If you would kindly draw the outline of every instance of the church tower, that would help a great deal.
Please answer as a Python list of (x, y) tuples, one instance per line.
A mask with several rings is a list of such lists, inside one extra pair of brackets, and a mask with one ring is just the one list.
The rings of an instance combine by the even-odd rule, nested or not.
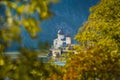
[(63, 38), (65, 37), (64, 34), (62, 30), (58, 30), (58, 34), (57, 35), (59, 40), (65, 39)]
[(63, 41), (65, 37), (65, 36), (62, 30), (58, 30), (57, 36), (56, 40), (55, 38), (53, 42), (54, 48), (58, 48), (62, 46), (64, 41)]
[(66, 44), (71, 44), (71, 39), (70, 35), (67, 35), (66, 38)]

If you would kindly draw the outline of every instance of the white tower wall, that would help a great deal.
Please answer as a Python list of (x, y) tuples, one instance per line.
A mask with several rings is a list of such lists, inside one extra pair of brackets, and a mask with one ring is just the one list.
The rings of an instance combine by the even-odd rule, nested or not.
[(63, 35), (58, 34), (58, 38), (59, 40), (64, 39), (65, 36)]
[(71, 38), (70, 37), (66, 37), (66, 44), (71, 44)]

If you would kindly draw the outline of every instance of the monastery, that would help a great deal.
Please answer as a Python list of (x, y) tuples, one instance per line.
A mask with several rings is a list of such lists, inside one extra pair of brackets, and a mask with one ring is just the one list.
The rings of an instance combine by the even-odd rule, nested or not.
[(68, 52), (69, 49), (70, 51), (73, 47), (72, 40), (69, 34), (65, 35), (62, 30), (58, 30), (57, 37), (57, 38), (53, 40), (53, 45), (51, 49), (50, 48), (50, 52), (49, 56), (50, 54), (54, 57), (60, 56), (62, 53)]

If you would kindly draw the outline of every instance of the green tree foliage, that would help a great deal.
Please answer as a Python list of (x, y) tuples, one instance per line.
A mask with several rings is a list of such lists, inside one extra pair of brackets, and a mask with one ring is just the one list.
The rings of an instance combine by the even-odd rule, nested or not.
[[(20, 37), (21, 31), (21, 26), (23, 26), (28, 32), (32, 38), (36, 37), (38, 32), (40, 32), (41, 29), (40, 29), (39, 25), (41, 21), (48, 18), (53, 15), (49, 10), (49, 6), (51, 2), (56, 2), (59, 0), (3, 0), (1, 1), (0, 2), (0, 7), (4, 6), (5, 8), (5, 12), (3, 12), (4, 16), (0, 16), (0, 80), (4, 80), (4, 78), (8, 77), (13, 79), (16, 80), (46, 80), (50, 75), (51, 74), (55, 72), (56, 74), (56, 68), (53, 67), (53, 66), (46, 64), (43, 63), (39, 61), (37, 56), (38, 56), (37, 52), (24, 49), (22, 49), (21, 53), (17, 60), (14, 60), (9, 57), (5, 56), (4, 51), (6, 47), (10, 45), (13, 41), (17, 41), (21, 42), (21, 35)], [(47, 46), (49, 45), (47, 44), (46, 44)], [(36, 14), (36, 18), (35, 16)]]
[[(1, 25), (0, 36), (0, 40), (3, 40), (3, 42), (8, 44), (10, 43), (14, 40), (20, 40), (19, 36), (20, 36), (21, 31), (21, 27), (19, 26), (24, 26), (24, 27), (29, 33), (32, 38), (36, 37), (37, 34), (40, 30), (39, 25), (41, 20), (45, 19), (51, 16), (52, 16), (52, 14), (49, 10), (49, 3), (50, 5), (51, 0), (27, 0), (23, 1), (19, 0), (15, 0), (11, 1), (7, 0), (2, 0), (4, 1), (0, 1), (0, 5), (1, 7), (4, 6), (5, 8), (5, 17), (1, 16), (0, 18), (0, 22), (4, 23), (2, 24)], [(37, 20), (34, 16), (36, 13), (36, 17), (38, 17), (38, 18)], [(52, 1), (56, 1), (57, 0), (52, 0)]]
[(34, 52), (36, 51), (32, 51), (27, 49), (22, 49), (22, 53), (18, 56), (20, 56), (19, 59), (18, 59), (12, 63), (13, 66), (12, 67), (8, 73), (6, 75), (10, 78), (16, 80), (22, 80), (20, 79), (25, 80), (45, 80), (50, 79), (48, 78), (52, 75), (50, 74), (57, 74), (57, 76), (59, 72), (57, 71), (55, 67), (48, 63), (44, 63), (38, 60), (40, 59), (36, 58), (38, 57), (37, 55), (38, 53)]
[(78, 33), (75, 37), (75, 38), (79, 43), (79, 44), (75, 46), (76, 51), (78, 54), (70, 58), (66, 66), (66, 71), (64, 76), (66, 79), (73, 80), (93, 80), (97, 79), (102, 80), (116, 80), (120, 79), (120, 40), (120, 1), (118, 0), (101, 0), (97, 5), (90, 8), (90, 11), (91, 13), (89, 17), (87, 22), (79, 29)]
[(44, 50), (48, 51), (50, 47), (50, 43), (47, 41), (43, 42), (40, 42), (39, 45), (40, 50)]
[[(22, 54), (20, 55), (19, 60), (14, 63), (8, 60), (10, 59), (8, 58), (7, 57), (5, 61), (5, 56), (3, 55), (0, 55), (0, 79), (2, 79), (6, 77), (6, 75), (16, 80), (22, 80), (20, 79), (27, 80), (41, 80), (39, 79), (48, 80), (119, 80), (120, 78), (120, 27), (120, 1), (118, 0), (101, 0), (97, 5), (91, 8), (90, 9), (91, 14), (90, 15), (87, 22), (83, 24), (83, 26), (79, 29), (78, 33), (75, 37), (75, 38), (79, 43), (74, 47), (77, 54), (74, 55), (69, 58), (68, 59), (66, 64), (65, 67), (61, 67), (57, 66), (53, 67), (52, 65), (46, 65), (42, 63), (37, 60), (37, 54), (32, 54), (36, 52), (26, 50), (22, 50)], [(36, 24), (36, 20), (32, 18), (27, 18), (25, 15), (29, 15), (34, 12), (34, 9), (30, 10), (30, 11), (26, 11), (30, 13), (24, 15), (25, 12), (24, 9), (26, 9), (25, 7), (26, 3), (25, 3), (21, 5), (20, 6), (14, 7), (18, 15), (22, 15), (22, 19), (19, 20), (19, 22), (14, 22), (15, 23), (20, 25), (20, 24), (24, 25), (25, 29), (33, 36), (34, 36), (32, 29), (34, 24)], [(36, 8), (40, 15), (40, 19), (45, 19), (47, 15), (46, 11), (47, 12), (49, 13), (47, 6), (41, 9), (40, 10), (40, 6), (42, 6), (46, 3), (40, 3), (39, 8)], [(3, 44), (7, 42), (8, 38), (8, 37), (4, 37), (0, 35), (0, 39), (6, 42), (0, 44), (0, 49), (3, 50), (4, 49)], [(4, 35), (4, 31), (7, 31), (5, 27), (5, 30), (3, 28), (0, 33), (0, 34)], [(9, 19), (7, 17), (9, 24), (13, 22), (14, 20), (13, 20), (9, 22)], [(49, 0), (38, 0), (41, 2), (47, 1)], [(38, 3), (32, 4), (37, 7), (38, 5), (37, 6)], [(12, 34), (12, 36), (12, 40), (17, 38), (16, 37), (14, 38)], [(8, 6), (3, 0), (2, 5), (3, 3)], [(28, 28), (28, 24), (32, 26)], [(9, 36), (9, 32), (8, 34), (5, 34), (7, 36)], [(37, 32), (38, 28), (34, 31)], [(12, 27), (8, 28), (12, 30)], [(17, 34), (20, 31), (16, 31)], [(6, 0), (5, 2), (10, 2)], [(57, 69), (59, 71), (56, 71), (56, 67)], [(7, 14), (10, 11), (8, 10)], [(11, 9), (11, 5), (9, 8)], [(30, 53), (29, 55), (26, 53)], [(3, 73), (3, 69), (5, 70)], [(32, 0), (33, 2), (34, 3), (34, 0)], [(32, 20), (33, 24), (31, 23)], [(1, 54), (2, 54), (2, 51), (1, 50)], [(20, 0), (16, 1), (19, 2), (19, 1)], [(43, 11), (43, 13), (40, 12)], [(13, 30), (14, 32), (14, 27)], [(9, 66), (6, 65), (11, 65)]]

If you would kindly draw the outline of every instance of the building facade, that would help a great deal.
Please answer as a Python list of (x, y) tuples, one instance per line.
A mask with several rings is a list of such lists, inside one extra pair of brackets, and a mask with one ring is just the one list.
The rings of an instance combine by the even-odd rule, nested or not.
[(70, 35), (67, 34), (67, 35), (64, 34), (62, 30), (58, 30), (57, 37), (57, 38), (53, 40), (53, 45), (51, 49), (50, 50), (51, 53), (53, 57), (56, 57), (60, 55), (65, 51), (68, 51), (69, 47), (72, 45), (71, 42), (72, 41)]
[(59, 30), (57, 34), (57, 38), (53, 40), (53, 48), (57, 49), (61, 47), (66, 46), (71, 44), (71, 37), (69, 35), (65, 35), (62, 30)]

